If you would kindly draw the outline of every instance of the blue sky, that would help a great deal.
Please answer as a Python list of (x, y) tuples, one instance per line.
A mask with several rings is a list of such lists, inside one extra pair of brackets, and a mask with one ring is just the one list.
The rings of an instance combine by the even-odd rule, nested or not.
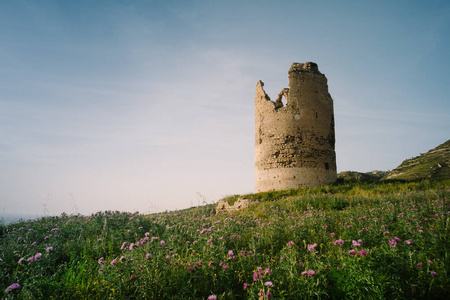
[(227, 195), (254, 192), (254, 97), (256, 81), (264, 80), (266, 92), (273, 98), (288, 84), (287, 70), (292, 62), (314, 61), (328, 78), (329, 90), (334, 100), (336, 132), (337, 171), (392, 170), (405, 159), (418, 155), (448, 140), (450, 129), (450, 54), (450, 4), (446, 1), (120, 1), (7, 1), (0, 1), (0, 184), (0, 213), (58, 214), (62, 212), (87, 214), (104, 210), (152, 212), (185, 208), (203, 201), (211, 203)]

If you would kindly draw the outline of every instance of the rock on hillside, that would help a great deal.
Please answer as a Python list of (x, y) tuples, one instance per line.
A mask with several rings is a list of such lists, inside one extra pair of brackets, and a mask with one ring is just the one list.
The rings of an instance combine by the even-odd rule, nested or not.
[(450, 179), (450, 139), (444, 143), (433, 149), (419, 156), (403, 161), (402, 164), (392, 171), (385, 177), (381, 180), (392, 180), (413, 181), (426, 179), (437, 180), (443, 180)]

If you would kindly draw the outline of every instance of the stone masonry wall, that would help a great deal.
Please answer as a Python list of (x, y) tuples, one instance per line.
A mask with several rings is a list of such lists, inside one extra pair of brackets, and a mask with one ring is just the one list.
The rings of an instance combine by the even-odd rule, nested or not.
[[(336, 180), (336, 167), (334, 123), (333, 100), (328, 92), (327, 79), (318, 69), (317, 64), (310, 62), (306, 63), (293, 63), (288, 73), (289, 77), (289, 89), (284, 88), (273, 102), (263, 89), (264, 84), (261, 80), (256, 85), (255, 108), (255, 192), (293, 188), (305, 185), (319, 185), (331, 183)], [(282, 97), (287, 98), (287, 104), (283, 106)]]

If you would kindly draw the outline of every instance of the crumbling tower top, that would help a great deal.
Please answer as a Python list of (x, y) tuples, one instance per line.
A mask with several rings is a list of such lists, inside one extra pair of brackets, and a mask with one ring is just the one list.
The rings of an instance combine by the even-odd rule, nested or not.
[(293, 62), (288, 72), (288, 74), (295, 73), (304, 72), (308, 72), (312, 73), (321, 74), (316, 63), (312, 62), (298, 63)]

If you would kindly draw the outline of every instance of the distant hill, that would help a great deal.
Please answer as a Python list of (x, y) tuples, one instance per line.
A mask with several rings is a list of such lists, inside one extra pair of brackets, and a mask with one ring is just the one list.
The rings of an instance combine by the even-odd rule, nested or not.
[(373, 171), (364, 173), (353, 171), (344, 171), (337, 174), (337, 178), (339, 182), (375, 182), (381, 180), (381, 178), (385, 177), (389, 172), (390, 171)]
[(433, 149), (416, 157), (403, 161), (398, 167), (393, 170), (386, 176), (382, 180), (416, 181), (425, 179), (436, 180), (443, 180), (450, 179), (450, 139), (444, 143)]

